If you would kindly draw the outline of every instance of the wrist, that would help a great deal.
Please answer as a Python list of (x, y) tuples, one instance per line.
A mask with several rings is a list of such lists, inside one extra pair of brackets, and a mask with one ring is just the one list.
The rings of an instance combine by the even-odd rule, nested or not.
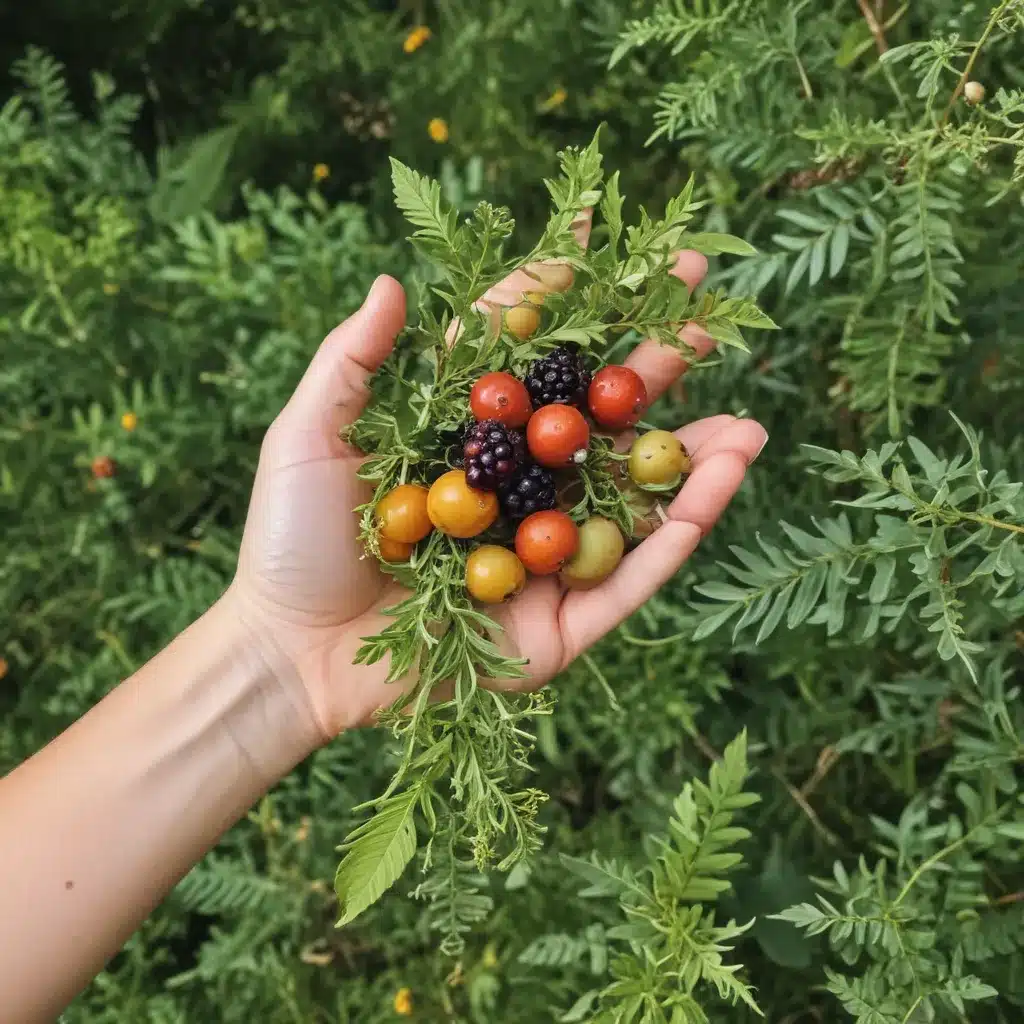
[(312, 707), (306, 690), (291, 658), (277, 645), (271, 632), (262, 627), (232, 585), (205, 614), (197, 625), (208, 630), (223, 651), (231, 668), (225, 681), (225, 725), (242, 753), (269, 788), (327, 741), (327, 737)]

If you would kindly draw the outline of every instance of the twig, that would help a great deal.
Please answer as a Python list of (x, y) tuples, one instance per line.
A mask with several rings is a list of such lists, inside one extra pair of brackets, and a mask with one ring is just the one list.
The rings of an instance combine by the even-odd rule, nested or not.
[(715, 750), (707, 740), (699, 731), (695, 729), (689, 734), (698, 748), (710, 761), (714, 762), (721, 759), (721, 755)]
[(998, 7), (993, 11), (981, 36), (970, 55), (966, 66), (956, 86), (941, 120), (939, 127), (944, 127), (952, 111), (954, 106), (970, 76), (976, 61), (986, 41), (1012, 0), (1002, 0)]
[(811, 795), (839, 759), (840, 755), (833, 746), (829, 745), (822, 749), (813, 772), (801, 787), (799, 792), (806, 799)]
[(1001, 906), (1016, 903), (1024, 900), (1024, 891), (1017, 891), (1017, 892), (1006, 894), (990, 901), (990, 906)]
[(884, 54), (890, 49), (884, 33), (884, 30), (875, 13), (869, 5), (868, 0), (858, 0), (858, 5), (873, 37), (879, 54)]
[(839, 838), (823, 824), (817, 814), (802, 793), (793, 786), (778, 768), (773, 768), (772, 773), (785, 787), (790, 796), (808, 818), (812, 825), (822, 838), (831, 846), (839, 846)]

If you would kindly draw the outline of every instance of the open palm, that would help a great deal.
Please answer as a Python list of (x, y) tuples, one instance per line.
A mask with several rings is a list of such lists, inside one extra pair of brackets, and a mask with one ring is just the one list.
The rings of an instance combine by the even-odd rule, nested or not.
[[(366, 382), (387, 356), (405, 320), (405, 297), (401, 286), (390, 277), (376, 280), (362, 308), (326, 337), (293, 396), (269, 430), (262, 449), (232, 595), (260, 650), (285, 670), (278, 673), (282, 685), (294, 688), (293, 699), (311, 704), (326, 740), (347, 728), (371, 722), (375, 712), (395, 700), (394, 684), (386, 684), (387, 665), (355, 666), (352, 661), (364, 638), (379, 632), (392, 620), (382, 612), (406, 594), (363, 550), (353, 509), (370, 499), (370, 486), (356, 478), (362, 455), (338, 438), (339, 429), (360, 415), (368, 395)], [(665, 523), (625, 557), (613, 575), (591, 591), (567, 592), (555, 577), (533, 578), (517, 599), (490, 612), (504, 629), (496, 639), (504, 653), (529, 659), (527, 678), (494, 684), (531, 690), (545, 684), (598, 639), (630, 615), (679, 569), (727, 506), (768, 436), (758, 423), (722, 414), (694, 422), (675, 432), (691, 455), (692, 471), (668, 510)], [(687, 369), (678, 350), (647, 340), (636, 347), (625, 362), (643, 377), (651, 402)], [(544, 290), (545, 266), (537, 266), (530, 276), (519, 270), (481, 298), (481, 307), (495, 309), (518, 302), (524, 290)], [(681, 252), (672, 272), (693, 288), (703, 279), (707, 265), (701, 254)], [(686, 325), (682, 334), (700, 356), (714, 344), (696, 325)], [(585, 243), (589, 219), (577, 231)]]

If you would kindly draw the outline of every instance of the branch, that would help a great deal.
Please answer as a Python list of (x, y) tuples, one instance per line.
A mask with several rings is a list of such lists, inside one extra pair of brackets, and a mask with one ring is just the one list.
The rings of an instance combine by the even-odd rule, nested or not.
[(890, 49), (886, 39), (883, 28), (875, 14), (869, 5), (868, 0), (858, 0), (858, 5), (873, 37), (879, 54), (884, 54)]

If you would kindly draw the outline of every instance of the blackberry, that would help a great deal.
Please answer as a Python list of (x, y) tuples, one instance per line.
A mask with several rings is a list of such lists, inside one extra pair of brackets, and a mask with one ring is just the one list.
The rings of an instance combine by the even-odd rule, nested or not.
[(584, 407), (592, 376), (584, 362), (577, 346), (572, 345), (557, 348), (547, 355), (533, 363), (524, 380), (535, 409), (552, 404), (563, 404)]
[(552, 509), (556, 506), (556, 490), (554, 477), (550, 472), (538, 465), (532, 464), (521, 467), (499, 490), (499, 498), (503, 512), (509, 519), (516, 520), (522, 519), (536, 512)]
[(526, 447), (524, 435), (519, 431), (507, 428), (497, 420), (485, 420), (471, 426), (466, 433), (463, 451), (466, 480), (470, 486), (480, 490), (497, 491), (502, 483), (510, 479), (525, 457)]

